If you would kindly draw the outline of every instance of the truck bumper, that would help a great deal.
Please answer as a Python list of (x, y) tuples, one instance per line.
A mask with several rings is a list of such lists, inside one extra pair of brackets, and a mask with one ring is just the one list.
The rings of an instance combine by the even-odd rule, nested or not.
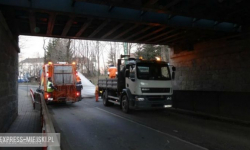
[(172, 106), (172, 95), (164, 95), (163, 97), (165, 98), (159, 98), (158, 100), (156, 96), (156, 98), (152, 98), (145, 96), (140, 96), (140, 98), (144, 98), (144, 100), (142, 101), (137, 101), (135, 98), (134, 101), (131, 101), (132, 105), (132, 109), (140, 110), (145, 109), (162, 109), (171, 108)]

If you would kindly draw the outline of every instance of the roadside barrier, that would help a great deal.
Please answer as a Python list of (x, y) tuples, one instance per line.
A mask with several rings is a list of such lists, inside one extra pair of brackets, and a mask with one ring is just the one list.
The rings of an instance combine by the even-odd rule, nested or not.
[(32, 89), (30, 89), (30, 94), (33, 106), (33, 109), (35, 109), (35, 102), (36, 104), (34, 97), (34, 93)]
[[(54, 127), (54, 126), (50, 117), (50, 115), (46, 104), (42, 93), (37, 92), (33, 92), (32, 88), (31, 90), (30, 88), (30, 94), (32, 99), (33, 105), (34, 109), (35, 108), (34, 104), (39, 103), (41, 105), (40, 109), (41, 121), (42, 133), (56, 133)], [(49, 146), (47, 147), (43, 147), (43, 150), (61, 150), (61, 148), (59, 147), (53, 146)]]

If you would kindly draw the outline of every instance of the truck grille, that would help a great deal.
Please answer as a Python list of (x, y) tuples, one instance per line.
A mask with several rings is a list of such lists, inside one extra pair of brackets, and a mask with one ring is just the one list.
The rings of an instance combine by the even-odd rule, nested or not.
[(170, 88), (141, 88), (142, 93), (169, 93), (170, 92)]
[(151, 107), (163, 107), (165, 105), (161, 104), (152, 104)]
[(166, 100), (166, 96), (149, 96), (147, 97), (149, 101), (161, 101)]

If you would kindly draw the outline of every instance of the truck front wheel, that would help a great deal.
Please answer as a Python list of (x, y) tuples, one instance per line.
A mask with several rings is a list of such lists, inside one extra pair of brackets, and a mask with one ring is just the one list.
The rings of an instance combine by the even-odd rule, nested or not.
[(129, 113), (129, 104), (128, 99), (126, 95), (123, 95), (122, 98), (121, 107), (122, 105), (122, 111), (125, 113)]

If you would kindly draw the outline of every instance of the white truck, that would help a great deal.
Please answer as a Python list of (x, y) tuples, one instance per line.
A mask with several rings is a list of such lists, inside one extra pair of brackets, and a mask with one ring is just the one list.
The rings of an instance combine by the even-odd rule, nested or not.
[(134, 109), (138, 110), (145, 109), (163, 109), (167, 108), (172, 107), (172, 93), (173, 95), (172, 81), (175, 75), (175, 67), (170, 68), (167, 62), (162, 61), (158, 60), (147, 60), (130, 58), (126, 59), (122, 59), (129, 56), (125, 55), (121, 55), (121, 59), (118, 59), (117, 72), (117, 78), (113, 79), (106, 79), (98, 80), (99, 93), (103, 99), (103, 103), (105, 106), (109, 106), (113, 104), (117, 104), (121, 106), (123, 112), (128, 113), (130, 109)]

